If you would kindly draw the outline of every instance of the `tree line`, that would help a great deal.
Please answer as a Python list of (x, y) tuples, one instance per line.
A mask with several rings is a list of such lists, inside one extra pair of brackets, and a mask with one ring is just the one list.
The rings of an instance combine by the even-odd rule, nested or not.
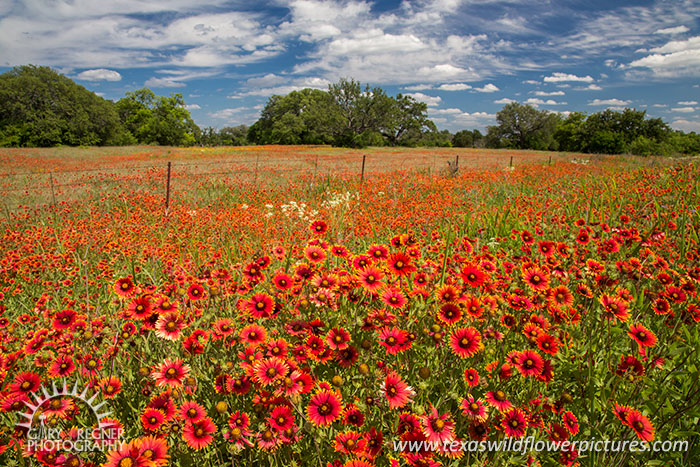
[(646, 118), (646, 112), (627, 108), (621, 111), (606, 110), (589, 115), (578, 112), (571, 113), (564, 117), (560, 114), (537, 109), (532, 106), (514, 102), (505, 105), (496, 117), (497, 125), (488, 127), (487, 133), (483, 138), (482, 144), (488, 147), (563, 151), (588, 153), (649, 155), (694, 154), (700, 153), (700, 134), (672, 130), (661, 118)]
[(700, 135), (675, 131), (659, 118), (646, 118), (646, 112), (628, 108), (620, 112), (607, 110), (589, 115), (575, 112), (565, 116), (515, 102), (507, 104), (496, 116), (497, 125), (489, 126), (484, 135), (478, 130), (461, 130), (453, 134), (446, 130), (439, 130), (428, 117), (427, 105), (407, 95), (390, 96), (380, 87), (363, 86), (353, 79), (341, 79), (324, 90), (304, 89), (270, 97), (254, 125), (218, 128), (196, 126), (180, 93), (159, 97), (147, 88), (129, 92), (116, 102), (105, 99), (49, 68), (28, 65), (17, 67), (0, 75), (0, 147), (155, 144), (174, 146), (202, 145), (207, 146), (261, 144), (326, 144), (349, 147), (382, 146), (435, 146), (507, 148), (617, 154), (663, 155), (677, 153), (700, 153)]

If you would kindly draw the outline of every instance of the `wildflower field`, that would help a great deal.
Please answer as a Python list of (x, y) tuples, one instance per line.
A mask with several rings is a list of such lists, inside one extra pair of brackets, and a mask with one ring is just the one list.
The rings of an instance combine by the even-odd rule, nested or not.
[[(691, 466), (700, 464), (699, 286), (700, 276), (700, 170), (697, 161), (464, 149), (376, 149), (360, 151), (322, 147), (275, 147), (167, 149), (142, 147), (105, 149), (4, 150), (0, 154), (0, 236), (0, 465), (145, 467), (160, 466), (435, 466), (480, 465)], [(120, 438), (113, 449), (83, 452), (35, 447), (26, 425), (40, 422), (70, 441), (85, 427), (114, 427)], [(470, 448), (470, 441), (526, 440), (557, 443), (558, 449), (484, 450)], [(50, 390), (65, 383), (100, 401), (109, 414), (99, 420), (81, 398)], [(639, 449), (592, 449), (592, 441), (635, 441)], [(684, 450), (654, 449), (658, 442), (688, 441)], [(41, 404), (26, 415), (45, 389)], [(169, 189), (167, 162), (172, 162)]]

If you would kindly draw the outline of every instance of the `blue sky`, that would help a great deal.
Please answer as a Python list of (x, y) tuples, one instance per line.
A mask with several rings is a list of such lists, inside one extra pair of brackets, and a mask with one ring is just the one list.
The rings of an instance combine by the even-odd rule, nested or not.
[(269, 96), (307, 87), (327, 89), (328, 84), (346, 76), (384, 89), (390, 94), (405, 93), (429, 104), (429, 115), (442, 130), (482, 129), (495, 122), (495, 114), (509, 101), (528, 103), (550, 111), (593, 113), (607, 108), (620, 109), (629, 107), (646, 110), (649, 116), (662, 118), (676, 129), (700, 132), (700, 4), (697, 0), (639, 1), (502, 1), (480, 0), (328, 1), (308, 0), (276, 1), (172, 0), (0, 0), (0, 72), (21, 64), (49, 65), (104, 97), (117, 101), (127, 91), (148, 87), (160, 95), (182, 93), (197, 124), (218, 127), (254, 123)]

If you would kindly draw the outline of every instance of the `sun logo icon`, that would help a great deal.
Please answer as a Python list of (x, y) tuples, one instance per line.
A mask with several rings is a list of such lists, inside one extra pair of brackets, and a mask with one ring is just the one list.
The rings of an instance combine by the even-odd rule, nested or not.
[[(106, 418), (111, 412), (103, 409), (107, 401), (98, 402), (98, 393), (87, 397), (88, 387), (79, 392), (77, 381), (70, 390), (67, 384), (64, 380), (62, 386), (58, 387), (54, 381), (50, 389), (43, 386), (37, 391), (31, 394), (28, 402), (24, 402), (29, 410), (19, 415), (27, 420), (17, 423), (16, 427), (26, 429), (28, 434), (28, 446), (30, 450), (58, 450), (78, 452), (87, 451), (102, 451), (106, 448), (112, 449), (118, 442), (122, 430), (115, 428)], [(74, 435), (69, 438), (62, 436), (61, 429), (48, 428), (45, 423), (46, 413), (60, 411), (66, 398), (82, 402), (92, 413), (98, 423), (97, 428), (78, 428), (73, 431)], [(40, 426), (36, 426), (38, 419)]]

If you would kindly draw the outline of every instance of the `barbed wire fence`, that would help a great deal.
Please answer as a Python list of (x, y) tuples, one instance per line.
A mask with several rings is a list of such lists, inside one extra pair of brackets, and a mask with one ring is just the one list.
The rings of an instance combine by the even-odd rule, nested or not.
[[(412, 172), (431, 177), (456, 177), (460, 170), (460, 156), (447, 154), (423, 154), (408, 158), (391, 154), (363, 155), (310, 155), (303, 157), (284, 158), (280, 156), (247, 158), (224, 158), (211, 161), (164, 161), (158, 164), (138, 164), (116, 167), (58, 170), (8, 171), (0, 173), (0, 193), (6, 214), (21, 209), (39, 209), (49, 207), (57, 209), (59, 205), (79, 199), (79, 195), (93, 189), (103, 194), (131, 183), (134, 190), (146, 191), (155, 194), (162, 193), (164, 214), (168, 213), (179, 184), (201, 183), (214, 177), (229, 183), (250, 183), (252, 190), (266, 182), (283, 183), (296, 178), (313, 187), (324, 181), (330, 182), (331, 177), (339, 177), (346, 180), (355, 180), (361, 184), (368, 182), (371, 176), (395, 172)], [(505, 166), (502, 158), (492, 163), (492, 167), (513, 168), (513, 155)], [(37, 198), (45, 201), (37, 204)], [(548, 165), (553, 163), (550, 155)]]

